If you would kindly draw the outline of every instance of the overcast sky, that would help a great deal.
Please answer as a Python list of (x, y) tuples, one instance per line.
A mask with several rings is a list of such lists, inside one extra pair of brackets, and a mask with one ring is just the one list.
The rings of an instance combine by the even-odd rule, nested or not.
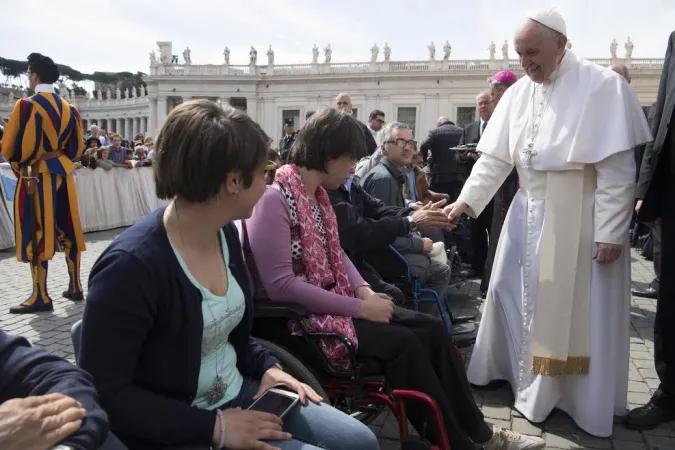
[[(629, 35), (634, 43), (633, 58), (663, 58), (669, 34), (675, 29), (675, 0), (462, 0), (391, 0), (379, 1), (341, 0), (337, 1), (315, 0), (114, 0), (0, 0), (4, 14), (0, 29), (1, 57), (24, 60), (30, 52), (39, 52), (83, 72), (104, 71), (148, 71), (149, 53), (159, 40), (173, 41), (173, 53), (181, 55), (186, 45), (192, 49), (192, 64), (221, 64), (225, 45), (231, 49), (231, 64), (247, 64), (250, 44), (258, 48), (258, 64), (265, 63), (268, 45), (274, 46), (276, 64), (311, 63), (313, 44), (322, 49), (330, 42), (334, 62), (367, 61), (370, 56), (369, 50), (375, 41), (381, 49), (386, 41), (392, 48), (392, 60), (424, 60), (428, 58), (427, 46), (432, 39), (436, 45), (438, 58), (447, 39), (452, 46), (452, 59), (487, 59), (489, 42), (496, 41), (498, 58), (504, 40), (511, 40), (513, 31), (526, 11), (537, 6), (556, 6), (566, 19), (569, 38), (576, 53), (586, 57), (607, 58), (611, 39), (616, 38), (619, 44), (619, 57), (623, 56), (625, 40)], [(37, 19), (37, 14), (49, 20)]]

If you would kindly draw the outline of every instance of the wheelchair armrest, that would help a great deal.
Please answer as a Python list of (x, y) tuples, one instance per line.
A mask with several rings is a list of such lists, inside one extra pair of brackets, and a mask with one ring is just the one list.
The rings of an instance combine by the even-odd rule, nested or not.
[(300, 304), (289, 302), (282, 302), (267, 300), (259, 300), (254, 302), (254, 318), (279, 318), (295, 320), (301, 320), (306, 317), (307, 313), (306, 308)]

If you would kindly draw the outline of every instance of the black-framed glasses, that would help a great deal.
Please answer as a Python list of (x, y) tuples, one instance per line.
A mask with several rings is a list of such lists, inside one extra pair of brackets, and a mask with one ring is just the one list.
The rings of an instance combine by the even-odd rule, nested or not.
[(412, 150), (416, 150), (417, 148), (417, 141), (413, 140), (395, 139), (397, 140), (392, 140), (384, 142), (386, 143), (392, 143), (396, 145), (397, 147), (402, 148), (408, 147)]

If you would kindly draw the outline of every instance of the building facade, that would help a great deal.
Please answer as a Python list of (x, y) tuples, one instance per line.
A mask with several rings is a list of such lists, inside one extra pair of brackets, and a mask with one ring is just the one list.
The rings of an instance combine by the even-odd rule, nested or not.
[[(184, 64), (178, 64), (170, 42), (159, 42), (159, 59), (153, 51), (150, 57), (150, 75), (146, 78), (147, 92), (136, 98), (101, 100), (81, 98), (70, 99), (79, 107), (86, 126), (96, 123), (106, 130), (116, 132), (129, 139), (139, 132), (155, 135), (161, 127), (169, 111), (183, 101), (203, 98), (244, 110), (276, 141), (281, 136), (283, 119), (293, 117), (297, 126), (302, 126), (306, 112), (334, 105), (336, 94), (343, 92), (350, 94), (356, 118), (366, 123), (371, 110), (379, 109), (385, 113), (387, 121), (398, 120), (409, 124), (419, 139), (433, 128), (439, 116), (446, 116), (461, 126), (476, 119), (475, 95), (488, 87), (487, 79), (500, 70), (509, 69), (521, 77), (523, 73), (517, 60), (508, 59), (508, 49), (500, 60), (495, 58), (494, 46), (487, 60), (452, 60), (447, 51), (442, 60), (435, 60), (430, 48), (430, 58), (426, 61), (390, 61), (385, 48), (385, 61), (377, 61), (378, 53), (373, 48), (371, 62), (333, 63), (328, 52), (325, 56), (326, 62), (318, 62), (318, 48), (313, 50), (313, 63), (276, 66), (273, 53), (267, 52), (267, 65), (258, 64), (256, 50), (251, 49), (249, 66), (229, 65), (229, 50), (225, 50), (224, 63), (219, 65), (193, 65), (188, 48), (183, 54)], [(630, 69), (632, 84), (641, 103), (647, 107), (655, 101), (664, 59), (613, 58), (590, 60), (604, 66), (622, 62)], [(6, 117), (14, 99), (0, 100), (0, 114)]]

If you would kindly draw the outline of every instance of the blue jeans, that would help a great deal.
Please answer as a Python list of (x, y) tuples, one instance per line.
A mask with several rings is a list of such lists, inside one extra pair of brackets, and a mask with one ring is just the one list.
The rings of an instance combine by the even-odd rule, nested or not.
[[(283, 450), (312, 450), (316, 449), (337, 450), (379, 450), (379, 444), (375, 435), (367, 426), (327, 404), (324, 403), (317, 405), (307, 400), (307, 404), (300, 407), (296, 407), (284, 417), (284, 430), (292, 435), (293, 439), (286, 441), (269, 441), (268, 443)], [(244, 409), (248, 408), (253, 402), (252, 398), (259, 388), (259, 381), (245, 379), (239, 394), (227, 407), (231, 408), (240, 407)]]

